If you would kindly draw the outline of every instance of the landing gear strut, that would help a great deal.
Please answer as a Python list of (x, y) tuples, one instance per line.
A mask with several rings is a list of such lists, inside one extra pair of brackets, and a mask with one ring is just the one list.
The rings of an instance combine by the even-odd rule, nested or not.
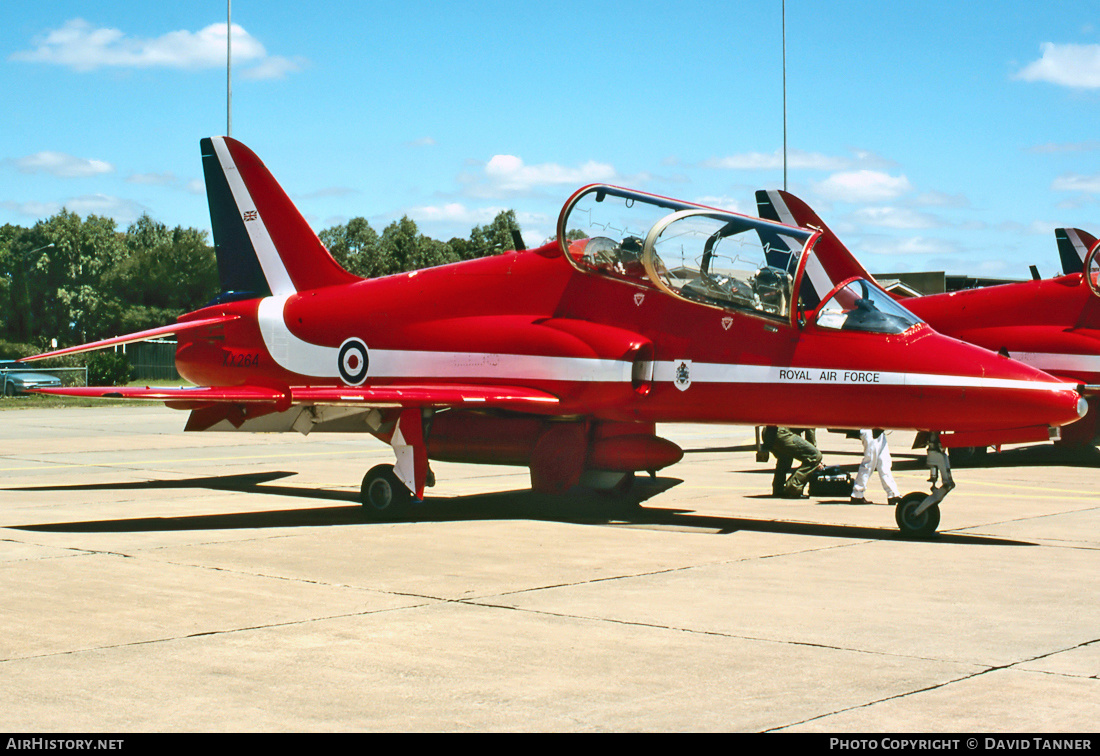
[[(899, 528), (905, 536), (915, 538), (929, 538), (936, 532), (940, 521), (940, 513), (938, 505), (955, 485), (952, 478), (948, 458), (941, 445), (938, 433), (932, 433), (928, 441), (927, 460), (931, 473), (930, 481), (932, 485), (931, 493), (914, 492), (905, 495), (896, 507), (895, 518)], [(942, 486), (937, 484), (942, 478)]]

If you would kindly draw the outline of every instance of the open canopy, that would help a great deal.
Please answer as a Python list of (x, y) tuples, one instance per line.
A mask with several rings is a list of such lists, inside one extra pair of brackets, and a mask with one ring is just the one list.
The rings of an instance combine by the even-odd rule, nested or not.
[(831, 315), (812, 321), (823, 327), (898, 333), (920, 321), (859, 274), (864, 270), (853, 260), (820, 260), (814, 248), (820, 231), (606, 185), (592, 185), (577, 191), (564, 206), (558, 221), (558, 237), (566, 260), (584, 272), (615, 277), (644, 286), (650, 286), (697, 303), (793, 322), (799, 313), (820, 308)]

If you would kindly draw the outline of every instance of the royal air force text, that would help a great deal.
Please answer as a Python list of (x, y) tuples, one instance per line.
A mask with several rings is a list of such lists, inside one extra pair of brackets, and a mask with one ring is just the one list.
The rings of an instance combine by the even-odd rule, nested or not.
[(881, 376), (879, 372), (851, 371), (816, 370), (807, 369), (792, 368), (792, 369), (779, 369), (779, 380), (784, 381), (858, 383), (881, 383)]

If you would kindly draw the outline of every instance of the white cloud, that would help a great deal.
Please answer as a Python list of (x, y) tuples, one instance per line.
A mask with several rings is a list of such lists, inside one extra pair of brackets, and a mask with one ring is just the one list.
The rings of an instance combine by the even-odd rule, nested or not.
[(57, 213), (62, 207), (60, 203), (50, 202), (39, 202), (35, 201), (21, 202), (6, 201), (0, 202), (0, 206), (9, 211), (25, 217), (37, 219), (43, 219), (51, 216)]
[(12, 162), (20, 172), (29, 174), (40, 173), (46, 173), (63, 178), (88, 177), (113, 172), (114, 168), (111, 164), (100, 160), (80, 158), (60, 152), (44, 151), (35, 154), (16, 159)]
[[(307, 63), (306, 59), (299, 57), (292, 59), (279, 56), (269, 56), (254, 66), (244, 69), (241, 74), (242, 78), (249, 80), (260, 80), (283, 79), (290, 73), (295, 73), (303, 69)], [(236, 42), (234, 37), (233, 56), (236, 61)]]
[(913, 187), (905, 176), (896, 177), (877, 171), (860, 170), (856, 171), (836, 173), (821, 182), (815, 184), (816, 191), (829, 200), (857, 203), (876, 202), (892, 200), (910, 191)]
[[(170, 32), (154, 38), (130, 37), (120, 30), (106, 27), (97, 28), (82, 19), (68, 20), (60, 29), (52, 30), (36, 42), (34, 49), (14, 53), (8, 58), (15, 61), (45, 63), (64, 66), (80, 72), (92, 71), (103, 67), (126, 68), (169, 68), (186, 70), (226, 66), (227, 25), (223, 23), (212, 24), (196, 32), (183, 30)], [(246, 66), (241, 72), (242, 77), (255, 79), (280, 78), (301, 68), (306, 61), (268, 55), (263, 45), (239, 25), (234, 24), (232, 31), (232, 54), (234, 63)]]
[(756, 210), (755, 206), (751, 211), (746, 211), (740, 204), (737, 199), (725, 196), (703, 196), (693, 200), (695, 203), (711, 207), (742, 214), (749, 214), (756, 215)]
[(912, 199), (912, 204), (919, 207), (936, 207), (959, 208), (966, 208), (970, 207), (970, 201), (962, 194), (950, 195), (946, 193), (933, 190), (921, 194)]
[(449, 203), (439, 206), (423, 206), (410, 208), (407, 214), (418, 222), (432, 223), (442, 221), (475, 225), (479, 225), (491, 222), (496, 215), (505, 209), (497, 207), (485, 208), (468, 208), (460, 203)]
[(909, 230), (916, 229), (934, 228), (943, 225), (936, 217), (927, 213), (920, 213), (909, 209), (892, 207), (866, 207), (856, 210), (853, 214), (854, 220), (861, 224), (878, 227)]
[(1042, 53), (1040, 58), (1024, 67), (1015, 77), (1027, 81), (1044, 81), (1064, 86), (1079, 88), (1100, 88), (1100, 45), (1042, 43), (1041, 48)]
[[(858, 167), (867, 169), (893, 167), (893, 163), (870, 151), (852, 148), (850, 157), (841, 157), (789, 149), (787, 159), (788, 169), (796, 170), (843, 171)], [(750, 152), (719, 158), (712, 158), (702, 162), (702, 167), (706, 168), (736, 170), (778, 170), (783, 168), (783, 154), (781, 149), (771, 153)]]
[(956, 246), (943, 240), (920, 237), (893, 238), (889, 237), (876, 236), (866, 238), (861, 245), (861, 250), (869, 253), (878, 255), (907, 257), (908, 256), (955, 255), (959, 251)]
[(553, 163), (546, 163), (528, 166), (518, 157), (510, 155), (494, 155), (484, 169), (486, 176), (495, 187), (507, 191), (527, 191), (538, 186), (574, 185), (579, 186), (586, 183), (610, 181), (616, 177), (616, 171), (610, 164), (589, 161), (576, 168), (570, 168)]
[(1052, 235), (1056, 228), (1065, 227), (1064, 223), (1041, 220), (1034, 220), (1027, 226), (1027, 233), (1032, 235), (1045, 236)]
[(62, 202), (40, 202), (34, 201), (19, 203), (10, 201), (0, 202), (0, 207), (29, 218), (44, 219), (55, 215), (64, 208), (81, 216), (92, 214), (108, 217), (121, 224), (130, 224), (148, 210), (141, 204), (127, 199), (100, 194), (93, 194), (71, 198)]
[(1074, 143), (1049, 143), (1028, 148), (1027, 151), (1034, 154), (1054, 154), (1084, 152), (1100, 150), (1100, 141), (1094, 140)]
[(521, 158), (511, 155), (494, 155), (482, 168), (481, 175), (463, 172), (457, 179), (465, 185), (464, 194), (481, 198), (522, 195), (545, 186), (557, 187), (563, 185), (577, 187), (590, 183), (614, 181), (620, 178), (612, 165), (589, 161), (575, 168), (552, 163), (526, 165)]
[[(757, 152), (743, 153), (721, 158), (712, 158), (703, 162), (703, 167), (736, 170), (774, 170), (783, 168), (783, 155), (781, 149), (771, 153), (761, 153)], [(796, 150), (788, 152), (788, 169), (829, 170), (841, 170), (851, 167), (852, 163), (850, 159), (833, 157), (818, 153), (811, 153)]]
[(1052, 183), (1051, 189), (1055, 191), (1072, 191), (1081, 192), (1100, 193), (1100, 174), (1087, 175), (1073, 174), (1066, 174), (1055, 179)]
[(102, 194), (92, 194), (68, 199), (64, 204), (67, 209), (82, 216), (92, 214), (108, 217), (113, 219), (121, 224), (130, 224), (144, 213), (149, 211), (144, 206), (131, 200)]

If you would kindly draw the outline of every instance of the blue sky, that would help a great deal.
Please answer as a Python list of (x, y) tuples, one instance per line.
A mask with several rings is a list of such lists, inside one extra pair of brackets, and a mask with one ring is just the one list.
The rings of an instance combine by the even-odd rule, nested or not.
[[(406, 213), (436, 239), (464, 236), (503, 209), (516, 209), (529, 245), (549, 237), (564, 199), (583, 183), (602, 181), (754, 214), (754, 190), (782, 187), (781, 3), (649, 2), (325, 2), (235, 0), (232, 134), (258, 153), (317, 230), (363, 215), (378, 230)], [(1024, 278), (1031, 263), (1049, 277), (1059, 266), (1052, 229), (1070, 225), (1100, 236), (1100, 4), (1081, 2), (788, 0), (787, 9), (789, 189), (811, 204), (871, 271), (930, 270)], [(27, 225), (65, 208), (111, 216), (124, 228), (144, 211), (165, 224), (209, 228), (198, 147), (200, 137), (226, 133), (225, 1), (149, 4), (102, 0), (28, 2), (7, 2), (0, 32), (0, 73), (6, 106), (0, 117), (0, 223)]]

